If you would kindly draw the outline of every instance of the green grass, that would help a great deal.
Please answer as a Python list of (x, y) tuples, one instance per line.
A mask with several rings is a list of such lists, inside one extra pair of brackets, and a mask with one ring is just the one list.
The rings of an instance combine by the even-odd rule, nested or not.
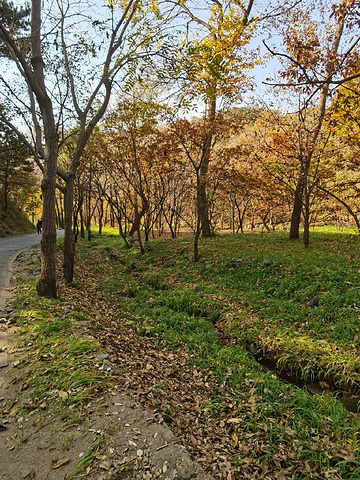
[[(293, 373), (307, 381), (321, 380), (346, 393), (360, 395), (360, 294), (360, 257), (359, 240), (355, 241), (350, 233), (318, 229), (311, 236), (310, 246), (306, 251), (300, 241), (289, 242), (284, 233), (273, 233), (217, 236), (200, 241), (201, 260), (197, 263), (192, 262), (193, 239), (157, 240), (147, 245), (144, 256), (135, 248), (127, 252), (117, 236), (95, 236), (90, 244), (84, 243), (80, 247), (85, 260), (90, 257), (96, 271), (103, 276), (102, 287), (106, 293), (129, 299), (120, 306), (127, 319), (133, 323), (142, 335), (154, 338), (160, 349), (164, 343), (171, 348), (187, 347), (194, 363), (223, 387), (221, 395), (216, 391), (203, 407), (204, 411), (214, 412), (221, 418), (228, 405), (226, 399), (230, 397), (234, 416), (242, 419), (229, 425), (229, 432), (244, 440), (249, 433), (256, 435), (262, 430), (275, 450), (284, 443), (298, 459), (309, 461), (315, 470), (314, 476), (299, 473), (296, 478), (322, 478), (322, 468), (335, 468), (338, 478), (355, 478), (359, 469), (359, 418), (348, 413), (336, 397), (325, 393), (312, 396), (305, 390), (281, 381), (270, 372), (265, 372), (247, 352), (276, 361), (280, 370)], [(305, 304), (316, 295), (320, 296), (319, 307), (312, 309)], [(340, 452), (343, 445), (354, 454), (354, 460)], [(245, 454), (261, 459), (260, 451)], [(266, 258), (275, 260), (271, 266), (263, 265)], [(99, 254), (97, 262), (93, 254), (94, 250)], [(244, 458), (239, 454), (238, 462)]]
[[(191, 262), (192, 239), (151, 242), (151, 250), (143, 256), (135, 249), (128, 254), (120, 250), (118, 237), (96, 239), (97, 248), (102, 249), (104, 259), (117, 265), (117, 273), (107, 285), (108, 291), (121, 291), (121, 295), (136, 299), (136, 304), (143, 302), (150, 294), (152, 302), (142, 307), (142, 316), (149, 335), (169, 335), (168, 340), (172, 342), (186, 329), (201, 329), (204, 321), (225, 326), (244, 348), (249, 342), (255, 343), (265, 355), (279, 360), (279, 367), (295, 370), (307, 380), (312, 378), (322, 379), (351, 392), (360, 393), (360, 362), (358, 356), (360, 350), (359, 317), (360, 308), (359, 281), (360, 258), (358, 244), (353, 242), (348, 234), (330, 234), (320, 232), (313, 236), (310, 248), (305, 251), (300, 242), (288, 242), (283, 234), (271, 234), (215, 237), (202, 242), (202, 260), (196, 264)], [(165, 321), (154, 328), (149, 326), (147, 319), (150, 311)], [(306, 306), (307, 302), (316, 295), (320, 297), (318, 308), (312, 309)], [(264, 258), (274, 258), (274, 264), (270, 267), (264, 266)], [(232, 259), (240, 259), (236, 267), (232, 268)], [(195, 284), (201, 288), (200, 294), (193, 291)], [(190, 318), (187, 324), (183, 316)], [(128, 310), (133, 310), (131, 302)]]
[(20, 313), (17, 323), (21, 328), (21, 341), (24, 346), (31, 346), (26, 362), (30, 365), (27, 381), (31, 394), (24, 408), (32, 410), (42, 404), (43, 408), (48, 408), (54, 405), (64, 412), (67, 408), (77, 406), (94, 397), (97, 393), (110, 384), (110, 380), (99, 373), (96, 367), (94, 358), (100, 350), (99, 344), (94, 341), (77, 338), (74, 332), (79, 320), (83, 320), (87, 318), (83, 312), (72, 311), (64, 315), (60, 301), (38, 297), (35, 290), (37, 279), (31, 278), (18, 284), (18, 290), (14, 305), (19, 309)]

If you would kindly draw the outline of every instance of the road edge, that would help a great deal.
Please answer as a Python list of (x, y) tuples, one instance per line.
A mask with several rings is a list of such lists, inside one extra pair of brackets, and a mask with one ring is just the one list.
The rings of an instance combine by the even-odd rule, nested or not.
[(27, 250), (27, 248), (18, 251), (10, 257), (5, 267), (5, 272), (0, 279), (0, 314), (4, 310), (6, 302), (7, 296), (7, 288), (10, 284), (13, 276), (13, 265), (17, 258), (23, 251)]

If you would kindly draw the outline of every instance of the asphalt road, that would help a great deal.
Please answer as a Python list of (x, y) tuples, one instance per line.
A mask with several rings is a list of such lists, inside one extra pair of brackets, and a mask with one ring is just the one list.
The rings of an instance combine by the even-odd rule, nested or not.
[[(24, 249), (40, 243), (41, 239), (41, 234), (33, 234), (15, 237), (0, 238), (0, 308), (2, 307), (2, 303), (5, 288), (8, 283), (11, 276), (9, 269), (14, 259), (19, 252)], [(63, 231), (58, 229), (57, 235), (59, 237), (63, 236)]]

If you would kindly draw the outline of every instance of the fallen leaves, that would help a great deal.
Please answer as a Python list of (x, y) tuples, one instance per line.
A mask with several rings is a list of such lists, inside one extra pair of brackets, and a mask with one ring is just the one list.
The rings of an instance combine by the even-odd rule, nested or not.
[[(288, 417), (284, 417), (277, 426), (279, 435), (284, 435), (287, 441), (271, 441), (271, 425), (276, 422), (258, 414), (259, 394), (253, 380), (246, 391), (237, 390), (236, 398), (215, 381), (210, 372), (205, 373), (193, 366), (191, 355), (187, 349), (169, 350), (159, 339), (139, 335), (134, 325), (129, 322), (116, 299), (116, 295), (103, 294), (99, 287), (103, 280), (94, 276), (89, 266), (83, 263), (78, 271), (78, 279), (86, 288), (76, 289), (69, 286), (64, 289), (63, 296), (67, 302), (87, 311), (92, 320), (93, 331), (108, 354), (110, 374), (116, 370), (122, 391), (133, 392), (155, 417), (159, 423), (167, 422), (187, 450), (200, 460), (205, 470), (218, 479), (230, 480), (237, 478), (256, 480), (284, 480), (297, 477), (297, 472), (307, 472), (311, 475), (321, 474), (325, 478), (338, 479), (337, 473), (327, 477), (325, 466), (322, 472), (316, 469), (308, 459), (302, 460), (294, 449), (293, 442), (297, 436), (297, 432), (287, 425)], [(130, 439), (129, 446), (135, 448), (137, 459), (142, 458), (143, 449)], [(313, 444), (312, 451), (322, 450), (320, 436)], [(351, 459), (350, 452), (345, 451), (335, 458)], [(230, 378), (232, 371), (228, 366), (226, 373)], [(209, 405), (209, 399), (216, 399), (216, 403)], [(295, 396), (295, 392), (291, 391), (289, 396)]]
[(57, 461), (56, 461), (52, 464), (52, 468), (55, 469), (57, 469), (69, 463), (70, 458), (64, 458), (64, 459)]

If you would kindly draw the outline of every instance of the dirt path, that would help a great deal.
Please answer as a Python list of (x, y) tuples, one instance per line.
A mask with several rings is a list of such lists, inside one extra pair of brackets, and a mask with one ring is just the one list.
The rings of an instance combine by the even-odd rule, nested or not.
[[(119, 368), (111, 364), (108, 359), (99, 360), (99, 368), (118, 378), (112, 389), (82, 408), (80, 412), (64, 412), (60, 415), (54, 407), (49, 409), (44, 405), (32, 405), (28, 365), (23, 361), (31, 349), (30, 343), (25, 349), (17, 347), (19, 328), (15, 325), (18, 314), (10, 302), (19, 279), (38, 274), (37, 262), (39, 253), (37, 249), (28, 249), (21, 253), (14, 262), (12, 284), (7, 289), (8, 304), (0, 311), (0, 478), (8, 480), (34, 479), (41, 480), (55, 480), (77, 478), (92, 480), (148, 479), (207, 480), (211, 479), (191, 457), (166, 425), (158, 423), (157, 417), (141, 406), (135, 397), (123, 391), (125, 381)], [(85, 325), (77, 331), (80, 336), (92, 336)], [(77, 477), (75, 469), (80, 463), (83, 467), (81, 474)]]

